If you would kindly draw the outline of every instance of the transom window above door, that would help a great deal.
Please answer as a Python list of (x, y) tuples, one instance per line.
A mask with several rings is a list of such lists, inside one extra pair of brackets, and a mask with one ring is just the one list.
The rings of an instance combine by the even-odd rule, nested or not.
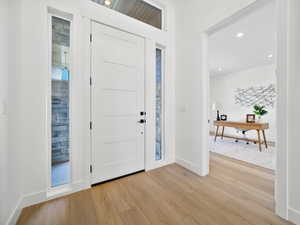
[(159, 29), (162, 29), (163, 19), (162, 13), (162, 9), (159, 8), (143, 0), (91, 0), (94, 2), (104, 6), (136, 19)]

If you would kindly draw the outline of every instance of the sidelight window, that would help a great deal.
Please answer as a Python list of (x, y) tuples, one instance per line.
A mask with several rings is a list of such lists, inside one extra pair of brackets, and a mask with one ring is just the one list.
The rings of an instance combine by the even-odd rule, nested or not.
[(163, 80), (164, 68), (163, 59), (164, 61), (163, 49), (157, 48), (156, 51), (156, 150), (155, 159), (157, 160), (161, 160), (163, 159), (163, 155), (164, 131), (164, 122), (163, 124), (164, 118), (164, 109), (163, 105), (164, 101), (163, 90)]
[(70, 74), (70, 42), (71, 22), (67, 20), (59, 18), (60, 17), (51, 16), (51, 187), (56, 187), (70, 183)]

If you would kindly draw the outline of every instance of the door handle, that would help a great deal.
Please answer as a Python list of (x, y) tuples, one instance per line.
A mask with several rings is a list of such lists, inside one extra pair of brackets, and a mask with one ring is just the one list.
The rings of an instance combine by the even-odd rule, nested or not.
[(140, 119), (142, 120), (138, 121), (138, 123), (143, 124), (147, 123), (146, 122), (146, 120), (144, 119)]

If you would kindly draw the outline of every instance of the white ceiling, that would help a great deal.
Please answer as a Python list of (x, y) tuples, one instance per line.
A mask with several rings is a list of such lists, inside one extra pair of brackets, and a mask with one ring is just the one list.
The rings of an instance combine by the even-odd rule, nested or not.
[[(271, 1), (271, 2), (241, 17), (237, 21), (230, 23), (230, 24), (215, 31), (209, 35), (209, 52), (210, 74), (214, 76), (224, 75), (236, 72), (255, 67), (271, 64), (273, 64), (275, 60), (276, 46), (276, 21), (275, 12), (276, 10), (275, 1)], [(237, 33), (244, 33), (244, 35), (241, 39), (236, 37)], [(272, 54), (272, 58), (267, 57)]]

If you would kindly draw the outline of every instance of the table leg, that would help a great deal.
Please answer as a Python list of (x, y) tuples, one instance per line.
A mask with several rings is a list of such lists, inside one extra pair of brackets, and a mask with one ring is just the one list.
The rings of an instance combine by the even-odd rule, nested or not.
[(219, 126), (217, 126), (216, 131), (215, 138), (215, 142), (216, 142), (219, 130)]
[(265, 130), (262, 130), (264, 141), (266, 149), (268, 148), (267, 140), (266, 139)]
[(222, 141), (224, 138), (224, 131), (225, 127), (223, 125), (222, 132)]
[(259, 151), (262, 152), (261, 141), (260, 130), (257, 130), (258, 137)]

